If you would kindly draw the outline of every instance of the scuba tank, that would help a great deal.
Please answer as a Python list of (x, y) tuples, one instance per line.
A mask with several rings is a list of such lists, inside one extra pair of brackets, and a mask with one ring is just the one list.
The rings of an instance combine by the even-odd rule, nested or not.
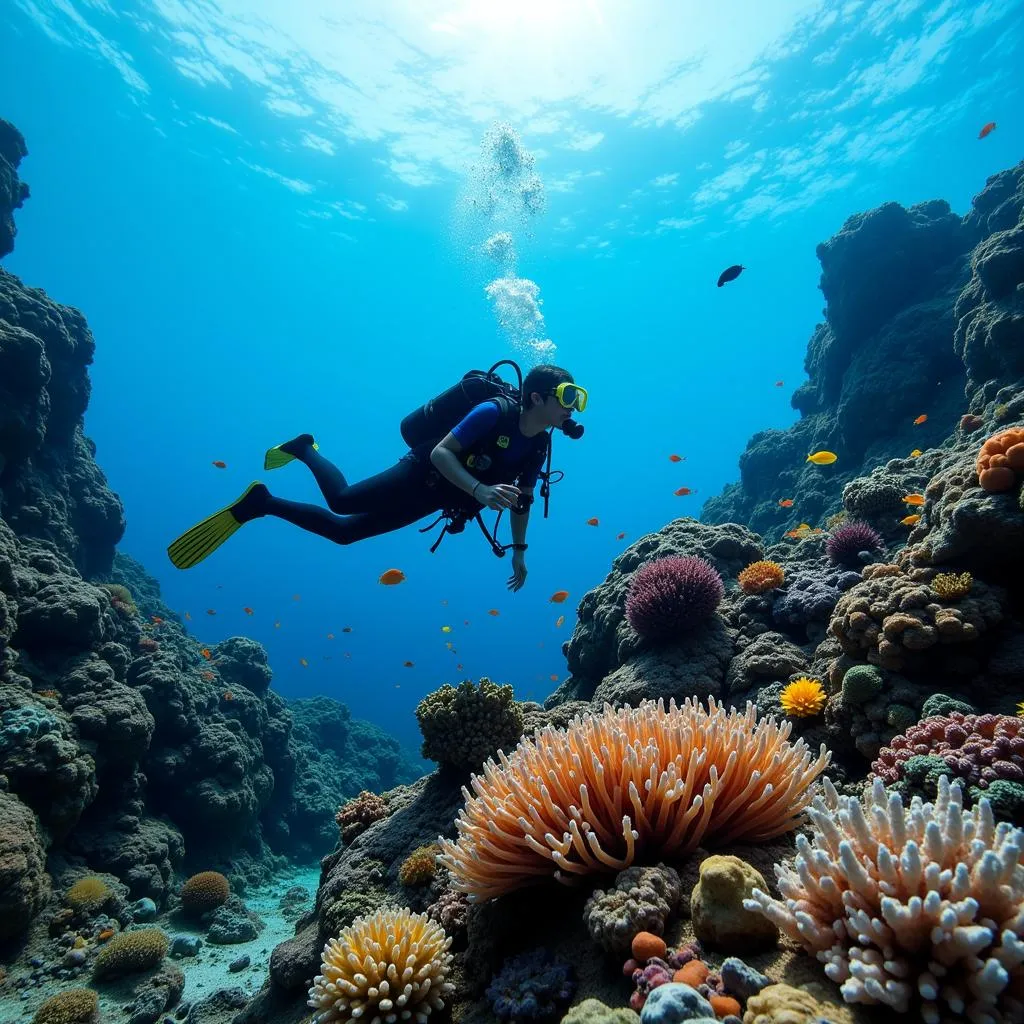
[[(478, 404), (496, 398), (504, 398), (516, 405), (521, 402), (522, 374), (518, 365), (511, 360), (500, 360), (486, 371), (470, 370), (454, 385), (410, 413), (401, 421), (400, 428), (403, 439), (413, 450), (428, 443), (436, 444)], [(517, 388), (502, 380), (495, 372), (499, 366), (508, 364), (515, 370), (518, 384)]]

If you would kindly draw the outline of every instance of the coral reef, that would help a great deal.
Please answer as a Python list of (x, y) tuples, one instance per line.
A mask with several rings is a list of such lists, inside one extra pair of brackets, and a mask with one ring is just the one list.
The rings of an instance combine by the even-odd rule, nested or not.
[(523, 733), (523, 716), (515, 702), (511, 685), (497, 685), (484, 676), (477, 685), (467, 679), (455, 687), (448, 684), (429, 694), (417, 705), (416, 716), (423, 738), (422, 757), (461, 770), (478, 770), (487, 759), (499, 751), (513, 748)]
[(695, 556), (676, 556), (657, 559), (643, 566), (634, 573), (626, 600), (625, 611), (628, 622), (637, 633), (650, 640), (665, 640), (697, 627), (712, 614), (724, 594), (724, 585), (721, 577), (709, 561)]
[(50, 896), (50, 879), (45, 870), (46, 855), (44, 843), (36, 818), (26, 806), (9, 794), (0, 792), (0, 942), (10, 939), (22, 932), (46, 904)]
[[(648, 856), (683, 855), (703, 841), (764, 840), (792, 830), (809, 799), (810, 788), (830, 760), (823, 745), (816, 760), (804, 741), (788, 742), (790, 725), (757, 718), (752, 704), (742, 713), (709, 702), (709, 709), (688, 698), (682, 705), (644, 702), (637, 709), (605, 707), (604, 712), (575, 719), (566, 730), (545, 729), (522, 741), (510, 756), (486, 762), (482, 776), (476, 776), (456, 824), (458, 841), (442, 840), (442, 861), (452, 874), (454, 887), (469, 894), (472, 901), (486, 900), (547, 877), (562, 878), (627, 868), (641, 849)], [(608, 771), (619, 781), (613, 793), (600, 781)]]
[(839, 985), (846, 1002), (886, 1005), (899, 1013), (919, 1012), (925, 1020), (941, 1020), (944, 1014), (971, 1020), (1013, 1020), (1024, 1016), (1024, 941), (1019, 930), (1024, 907), (1024, 833), (1005, 823), (996, 824), (986, 799), (973, 811), (962, 810), (959, 788), (942, 779), (934, 804), (914, 798), (906, 809), (898, 795), (887, 793), (880, 779), (875, 779), (866, 807), (853, 797), (839, 796), (827, 779), (808, 813), (813, 826), (810, 838), (798, 834), (796, 858), (776, 868), (781, 900), (757, 889), (745, 906), (763, 913), (825, 965), (826, 976)]
[(442, 1010), (454, 987), (447, 979), (451, 966), (450, 939), (436, 922), (406, 909), (398, 911), (381, 910), (371, 916), (358, 918), (335, 939), (331, 939), (324, 947), (321, 968), (309, 991), (308, 1005), (315, 1010), (313, 1024), (348, 1021), (357, 1017), (394, 1013), (404, 1019), (425, 1019), (433, 1010)]

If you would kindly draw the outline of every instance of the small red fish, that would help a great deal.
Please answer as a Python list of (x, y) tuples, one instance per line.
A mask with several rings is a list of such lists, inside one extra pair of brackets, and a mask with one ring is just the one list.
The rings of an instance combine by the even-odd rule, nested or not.
[(209, 649), (205, 647), (201, 649), (200, 654), (207, 660), (211, 659), (212, 655)]
[(793, 506), (794, 503), (792, 499), (784, 498), (785, 499), (780, 499), (778, 503), (780, 507), (788, 508)]
[(569, 591), (565, 590), (559, 590), (554, 592), (549, 599), (549, 603), (562, 603), (569, 597)]
[(500, 612), (496, 609), (489, 609), (488, 614), (495, 617), (499, 616)]
[(927, 414), (922, 414), (917, 417), (913, 420), (914, 425), (920, 425), (927, 421)]
[(677, 463), (685, 461), (685, 457), (680, 456), (677, 454), (670, 454), (668, 458), (670, 462)]
[(987, 122), (981, 129), (978, 136), (979, 139), (983, 139), (989, 135), (997, 127), (996, 122)]
[(406, 575), (399, 569), (393, 568), (387, 570), (379, 576), (378, 581), (381, 585), (390, 586), (399, 584), (406, 579)]
[(599, 525), (599, 521), (598, 517), (591, 517), (586, 520), (586, 524), (591, 526), (595, 526), (595, 527)]
[(677, 489), (673, 492), (675, 496), (686, 496), (697, 493), (696, 491), (684, 486)]
[(162, 624), (164, 620), (160, 617), (156, 615), (152, 615), (151, 618), (152, 622), (157, 625)]
[(557, 682), (559, 677), (558, 676), (558, 675), (553, 673), (550, 676), (551, 681)]
[(621, 532), (615, 536), (617, 540), (621, 540), (625, 539), (626, 534), (624, 533), (626, 532)]
[(243, 606), (243, 610), (246, 614), (251, 616), (255, 613), (252, 608), (248, 606)]
[(213, 460), (212, 465), (217, 468), (226, 469), (227, 467), (225, 462), (221, 460)]

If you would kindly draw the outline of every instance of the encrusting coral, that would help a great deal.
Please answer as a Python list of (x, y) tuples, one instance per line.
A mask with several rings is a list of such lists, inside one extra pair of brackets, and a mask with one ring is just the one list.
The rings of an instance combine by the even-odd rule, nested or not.
[(602, 712), (575, 717), (565, 729), (545, 728), (522, 740), (512, 754), (487, 761), (482, 774), (472, 776), (473, 796), (464, 787), (466, 802), (456, 821), (458, 840), (441, 839), (441, 860), (451, 872), (453, 887), (470, 894), (471, 901), (487, 900), (549, 876), (564, 882), (574, 876), (623, 870), (638, 857), (680, 856), (707, 842), (760, 841), (791, 831), (810, 800), (810, 788), (831, 760), (823, 744), (816, 760), (804, 740), (788, 743), (792, 723), (759, 718), (749, 702), (745, 712), (727, 711), (711, 697), (707, 711), (698, 700), (689, 698), (683, 704), (643, 701), (638, 708), (605, 706)]
[(812, 835), (797, 834), (795, 859), (776, 866), (780, 901), (757, 889), (745, 906), (760, 911), (819, 960), (848, 1003), (883, 1004), (902, 1014), (916, 1009), (928, 1024), (953, 1017), (981, 1024), (999, 1024), (1024, 1018), (1024, 832), (1004, 822), (997, 825), (986, 799), (972, 811), (963, 811), (960, 789), (943, 778), (934, 804), (913, 797), (908, 808), (876, 778), (866, 808), (855, 797), (839, 796), (827, 778), (808, 812)]
[(760, 560), (752, 563), (739, 573), (738, 582), (741, 590), (747, 595), (760, 594), (778, 588), (784, 583), (785, 575), (783, 567), (774, 561)]
[(710, 562), (697, 556), (670, 556), (653, 560), (640, 566), (631, 579), (625, 605), (626, 618), (636, 633), (650, 640), (665, 640), (696, 627), (709, 618), (725, 594), (721, 576)]
[(441, 1010), (454, 987), (447, 979), (453, 957), (448, 951), (452, 941), (439, 924), (406, 908), (401, 910), (380, 910), (370, 916), (360, 917), (324, 946), (320, 974), (315, 977), (309, 992), (308, 1005), (315, 1010), (311, 1024), (324, 1024), (364, 1019), (368, 1021), (426, 1020), (433, 1010)]

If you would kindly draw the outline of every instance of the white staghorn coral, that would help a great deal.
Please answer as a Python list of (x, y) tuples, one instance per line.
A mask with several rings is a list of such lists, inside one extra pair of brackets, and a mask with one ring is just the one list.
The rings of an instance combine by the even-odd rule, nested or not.
[(983, 1024), (1007, 1024), (1024, 1020), (1024, 831), (996, 821), (985, 798), (971, 811), (963, 811), (960, 788), (942, 777), (935, 803), (925, 803), (915, 796), (907, 809), (898, 794), (889, 794), (880, 779), (875, 779), (866, 808), (854, 797), (839, 796), (828, 779), (807, 813), (812, 823), (812, 838), (799, 834), (795, 858), (775, 867), (781, 902), (756, 889), (744, 905), (765, 915), (820, 960), (848, 1003), (883, 1004), (903, 1014), (918, 1008), (922, 1020), (931, 1024), (954, 1019)]

